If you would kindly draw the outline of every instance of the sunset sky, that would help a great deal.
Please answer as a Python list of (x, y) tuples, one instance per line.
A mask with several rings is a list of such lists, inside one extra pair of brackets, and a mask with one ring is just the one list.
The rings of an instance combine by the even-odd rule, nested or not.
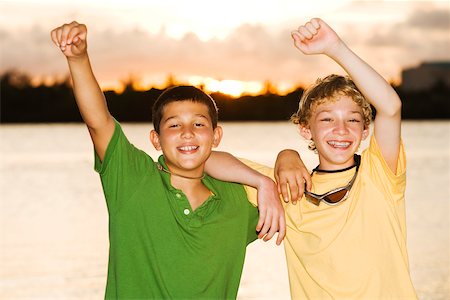
[(298, 85), (307, 85), (317, 78), (333, 72), (343, 73), (341, 69), (326, 57), (302, 55), (292, 44), (290, 32), (313, 17), (320, 17), (330, 24), (351, 48), (368, 62), (388, 80), (399, 82), (402, 69), (416, 66), (425, 61), (450, 61), (450, 1), (315, 1), (286, 0), (270, 1), (258, 0), (219, 1), (205, 0), (177, 1), (173, 0), (157, 1), (140, 1), (42, 0), (38, 1), (24, 0), (0, 1), (0, 42), (1, 50), (0, 73), (13, 69), (25, 72), (32, 76), (35, 82), (47, 82), (54, 78), (62, 78), (68, 73), (65, 58), (51, 42), (49, 33), (54, 27), (75, 20), (88, 25), (88, 45), (92, 63), (99, 82), (103, 88), (113, 88), (132, 77), (144, 88), (163, 85), (170, 74), (179, 82), (197, 84), (203, 83), (209, 91), (218, 90), (236, 95), (244, 91), (257, 94), (268, 80), (282, 92)]

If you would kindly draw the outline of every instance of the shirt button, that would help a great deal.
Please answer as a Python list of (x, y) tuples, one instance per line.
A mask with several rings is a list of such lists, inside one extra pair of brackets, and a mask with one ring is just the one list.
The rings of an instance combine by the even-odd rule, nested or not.
[(179, 198), (181, 198), (181, 194), (177, 193), (176, 192), (176, 197)]
[(190, 214), (190, 210), (188, 209), (184, 209), (184, 211), (183, 211), (185, 215), (189, 215)]

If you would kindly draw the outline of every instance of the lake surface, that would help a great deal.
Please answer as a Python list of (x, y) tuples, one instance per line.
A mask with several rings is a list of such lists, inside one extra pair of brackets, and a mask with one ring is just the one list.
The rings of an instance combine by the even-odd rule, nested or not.
[[(98, 176), (93, 170), (93, 150), (86, 128), (81, 124), (47, 124), (41, 125), (0, 125), (0, 299), (103, 299), (106, 278), (108, 251), (108, 223), (106, 206)], [(450, 121), (405, 121), (402, 126), (408, 161), (406, 201), (407, 206), (408, 246), (412, 279), (420, 299), (450, 299), (449, 281), (450, 265), (449, 231), (450, 173)], [(317, 163), (316, 156), (306, 148), (306, 143), (298, 134), (294, 125), (284, 122), (223, 123), (224, 137), (218, 149), (268, 165), (273, 165), (277, 153), (284, 148), (298, 149), (308, 167), (314, 167)], [(243, 299), (290, 299), (284, 250), (272, 241), (267, 243), (256, 241), (249, 246), (238, 298)], [(149, 124), (126, 124), (122, 126), (130, 141), (154, 157), (160, 154), (154, 150), (148, 140), (148, 132), (153, 127)]]

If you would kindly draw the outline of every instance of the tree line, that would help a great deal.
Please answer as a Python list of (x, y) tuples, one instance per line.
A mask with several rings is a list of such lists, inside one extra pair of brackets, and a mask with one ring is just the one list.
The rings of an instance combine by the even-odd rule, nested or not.
[[(10, 71), (0, 76), (0, 123), (27, 123), (82, 122), (72, 91), (70, 78), (50, 85), (42, 85), (34, 86), (26, 74)], [(297, 110), (299, 100), (304, 90), (301, 86), (290, 93), (282, 96), (272, 93), (269, 88), (265, 93), (255, 96), (243, 96), (236, 98), (220, 93), (212, 93), (211, 95), (215, 100), (219, 109), (219, 117), (221, 121), (278, 121), (289, 120), (290, 116)], [(409, 92), (402, 90), (401, 86), (394, 86), (403, 101), (402, 111), (403, 119), (450, 119), (450, 88), (443, 83), (439, 83), (428, 90), (417, 92)], [(127, 82), (123, 92), (104, 91), (111, 114), (121, 122), (151, 122), (151, 106), (163, 90), (154, 88), (144, 91), (134, 90), (132, 82)]]

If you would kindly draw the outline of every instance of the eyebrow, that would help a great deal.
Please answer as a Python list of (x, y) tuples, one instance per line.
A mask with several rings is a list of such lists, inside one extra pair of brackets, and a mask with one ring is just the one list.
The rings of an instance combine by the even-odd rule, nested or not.
[(360, 111), (350, 111), (350, 113), (354, 113), (361, 114), (363, 113)]
[[(176, 119), (179, 117), (176, 115), (172, 116), (170, 116), (165, 119), (162, 120), (162, 122), (166, 122), (171, 120), (172, 119)], [(208, 120), (210, 119), (206, 116), (202, 114), (195, 114), (194, 117), (198, 117), (203, 118), (207, 120)]]
[[(316, 114), (325, 113), (323, 112), (329, 113), (334, 111), (332, 109), (328, 109), (326, 110), (321, 110), (316, 112)], [(349, 112), (353, 114), (355, 113), (363, 115), (363, 112), (359, 111), (351, 111)]]

